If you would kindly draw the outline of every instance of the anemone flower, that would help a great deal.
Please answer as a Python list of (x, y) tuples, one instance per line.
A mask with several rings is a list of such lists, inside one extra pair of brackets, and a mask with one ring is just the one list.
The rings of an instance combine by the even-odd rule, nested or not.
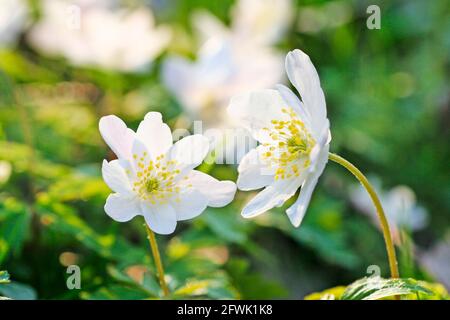
[(139, 72), (151, 66), (152, 62), (167, 46), (171, 38), (170, 30), (165, 26), (156, 26), (152, 11), (145, 7), (139, 7), (128, 10), (118, 6), (115, 2), (86, 0), (64, 1), (43, 0), (42, 5), (42, 16), (29, 33), (28, 40), (32, 46), (42, 53), (52, 56), (63, 56), (72, 64), (78, 66), (85, 66), (125, 72)]
[(234, 197), (236, 190), (235, 184), (230, 181), (219, 181), (209, 175), (193, 169), (201, 163), (208, 153), (209, 145), (209, 140), (201, 135), (194, 135), (186, 137), (173, 144), (171, 130), (162, 120), (162, 114), (155, 112), (149, 112), (139, 126), (136, 132), (128, 128), (121, 119), (113, 115), (102, 117), (99, 123), (100, 132), (104, 140), (116, 155), (118, 159), (110, 161), (103, 160), (102, 172), (105, 183), (114, 191), (106, 200), (105, 210), (108, 215), (115, 220), (121, 222), (128, 221), (139, 214), (144, 217), (147, 234), (158, 273), (160, 283), (164, 296), (169, 295), (169, 289), (165, 279), (162, 262), (154, 232), (161, 234), (169, 234), (174, 232), (178, 221), (191, 219), (201, 214), (208, 206), (215, 207), (221, 207), (227, 205)]
[(280, 207), (301, 188), (297, 200), (286, 211), (291, 222), (296, 228), (300, 225), (305, 214), (318, 181), (329, 159), (343, 166), (355, 176), (368, 192), (375, 207), (384, 237), (392, 278), (399, 278), (396, 256), (389, 225), (380, 201), (373, 187), (362, 173), (352, 163), (337, 155), (329, 152), (330, 135), (325, 99), (317, 72), (308, 55), (297, 49), (287, 54), (285, 66), (288, 78), (300, 95), (300, 100), (289, 88), (278, 84), (275, 89), (258, 90), (238, 95), (231, 99), (228, 111), (230, 115), (241, 122), (258, 142), (259, 146), (253, 149), (242, 158), (238, 168), (239, 176), (237, 182), (238, 188), (245, 191), (265, 188), (242, 208), (242, 216), (246, 218), (255, 217), (275, 207)]
[(302, 101), (289, 89), (282, 85), (278, 85), (276, 90), (270, 89), (255, 91), (236, 96), (231, 100), (228, 110), (231, 116), (238, 118), (260, 144), (257, 148), (250, 151), (242, 160), (238, 168), (239, 175), (237, 183), (239, 189), (246, 191), (265, 188), (243, 208), (242, 215), (247, 218), (254, 217), (284, 203), (296, 193), (297, 189), (301, 187), (301, 191), (297, 200), (286, 212), (292, 224), (298, 228), (303, 218), (318, 180), (323, 171), (328, 160), (329, 143), (331, 139), (324, 96), (316, 70), (307, 55), (299, 50), (294, 50), (286, 56), (286, 69), (289, 79), (301, 95)]
[(114, 192), (106, 199), (105, 212), (116, 221), (123, 222), (128, 221), (138, 215), (142, 215), (150, 229), (159, 234), (169, 234), (174, 232), (178, 221), (191, 219), (201, 214), (207, 206), (220, 207), (227, 205), (233, 198), (236, 190), (235, 184), (230, 181), (219, 181), (209, 175), (193, 169), (203, 161), (209, 151), (209, 142), (207, 138), (201, 135), (194, 135), (186, 137), (173, 144), (171, 132), (168, 126), (162, 122), (162, 114), (155, 112), (150, 112), (145, 117), (135, 132), (128, 128), (122, 120), (112, 114), (101, 119), (99, 126), (102, 137), (119, 158), (109, 162), (104, 159), (102, 170), (104, 181)]

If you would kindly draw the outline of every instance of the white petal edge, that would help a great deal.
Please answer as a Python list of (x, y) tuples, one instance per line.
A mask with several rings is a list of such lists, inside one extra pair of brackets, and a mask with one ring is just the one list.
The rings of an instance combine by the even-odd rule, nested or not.
[(251, 150), (244, 156), (239, 165), (238, 168), (239, 175), (237, 181), (237, 185), (240, 190), (245, 191), (259, 189), (268, 185), (272, 183), (274, 179), (274, 175), (273, 170), (267, 167), (262, 161), (262, 154), (264, 151), (264, 146), (259, 146), (256, 148)]
[(99, 130), (103, 139), (116, 155), (119, 158), (127, 159), (131, 159), (131, 149), (135, 134), (133, 130), (129, 129), (126, 125), (121, 119), (114, 115), (109, 115), (101, 118), (99, 122)]
[(121, 165), (119, 160), (114, 160), (109, 162), (103, 159), (102, 168), (102, 173), (103, 179), (110, 189), (117, 193), (124, 194), (128, 194), (132, 192), (131, 187), (129, 179), (125, 170)]
[(322, 126), (322, 122), (327, 118), (327, 113), (324, 93), (321, 87), (319, 77), (317, 72), (308, 55), (298, 49), (295, 49), (287, 54), (285, 64), (286, 71), (289, 79), (299, 93), (305, 108), (311, 116), (311, 123), (313, 130), (319, 130)]
[(230, 116), (238, 120), (246, 129), (250, 131), (253, 137), (260, 142), (270, 141), (267, 133), (263, 128), (271, 126), (271, 121), (277, 119), (285, 119), (286, 115), (282, 112), (282, 108), (286, 107), (286, 103), (277, 90), (269, 89), (265, 89), (263, 90), (257, 90), (245, 94), (237, 95), (231, 98), (230, 103), (227, 109)]
[(138, 198), (134, 196), (127, 196), (115, 193), (116, 194), (110, 194), (107, 199), (105, 204), (104, 209), (108, 216), (109, 216), (116, 221), (121, 222), (125, 222), (130, 220), (137, 215), (140, 215), (142, 212), (140, 207)]
[(209, 175), (205, 173), (195, 170), (194, 170), (189, 173), (188, 182), (192, 184), (192, 186), (208, 198), (208, 206), (215, 207), (221, 207), (225, 206), (230, 203), (233, 199), (235, 195), (236, 191), (236, 184), (231, 181), (220, 181)]
[(170, 204), (160, 205), (153, 205), (147, 201), (141, 201), (140, 206), (145, 220), (150, 229), (156, 233), (165, 235), (170, 234), (174, 232), (177, 224), (177, 219), (175, 210)]
[(302, 221), (307, 209), (311, 199), (314, 190), (317, 184), (319, 178), (323, 172), (326, 165), (328, 161), (328, 146), (326, 146), (321, 152), (317, 160), (317, 164), (315, 166), (315, 171), (308, 176), (303, 183), (298, 197), (295, 203), (290, 207), (286, 211), (286, 215), (287, 214), (291, 222), (294, 227), (299, 227)]
[(289, 88), (281, 84), (276, 84), (276, 88), (284, 100), (287, 106), (291, 107), (297, 114), (302, 121), (310, 128), (311, 124), (311, 117), (310, 115), (301, 101)]
[(245, 218), (251, 218), (259, 215), (275, 207), (280, 206), (288, 199), (293, 196), (302, 183), (302, 179), (298, 178), (293, 178), (289, 179), (278, 180), (273, 183), (257, 194), (242, 210), (241, 215)]
[(161, 113), (157, 112), (150, 112), (145, 115), (144, 120), (140, 123), (136, 133), (137, 138), (139, 138), (146, 146), (151, 155), (154, 157), (164, 154), (169, 150), (172, 145), (172, 136), (171, 131), (167, 124), (162, 121), (162, 117)]
[(195, 134), (184, 138), (180, 140), (173, 145), (168, 152), (168, 159), (177, 161), (177, 167), (182, 171), (181, 175), (185, 174), (190, 170), (196, 167), (201, 164), (203, 160), (206, 156), (209, 150), (209, 140), (204, 136), (199, 134)]
[(198, 216), (207, 208), (208, 204), (208, 197), (198, 190), (191, 187), (192, 188), (187, 188), (179, 194), (176, 200), (171, 202), (171, 206), (175, 209), (177, 220), (180, 221), (192, 219)]

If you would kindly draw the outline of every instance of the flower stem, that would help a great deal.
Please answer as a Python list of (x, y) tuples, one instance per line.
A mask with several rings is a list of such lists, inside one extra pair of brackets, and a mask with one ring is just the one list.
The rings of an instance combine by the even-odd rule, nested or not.
[(368, 193), (375, 207), (382, 230), (384, 237), (387, 252), (391, 274), (391, 278), (399, 278), (398, 264), (397, 262), (395, 248), (393, 244), (389, 227), (388, 222), (385, 215), (380, 201), (374, 189), (362, 172), (347, 160), (334, 153), (329, 153), (329, 159), (339, 164), (344, 167), (354, 175), (364, 187)]
[(156, 266), (159, 279), (160, 285), (163, 291), (163, 296), (165, 297), (169, 295), (169, 290), (164, 277), (164, 271), (157, 243), (154, 232), (150, 229), (146, 223), (144, 223), (148, 237), (148, 238), (154, 259)]

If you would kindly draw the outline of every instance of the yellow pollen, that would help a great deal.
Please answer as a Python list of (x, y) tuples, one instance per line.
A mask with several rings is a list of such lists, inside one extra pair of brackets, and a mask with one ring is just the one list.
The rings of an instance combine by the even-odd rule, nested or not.
[(263, 144), (269, 151), (264, 152), (262, 156), (263, 160), (267, 161), (267, 164), (275, 168), (275, 180), (289, 178), (293, 176), (298, 177), (303, 169), (310, 165), (309, 155), (316, 142), (309, 132), (302, 120), (298, 116), (293, 109), (289, 108), (282, 108), (282, 112), (288, 116), (288, 120), (271, 120), (271, 126), (262, 129), (268, 132), (272, 141)]
[(159, 186), (159, 184), (158, 180), (154, 178), (151, 178), (147, 180), (145, 184), (146, 190), (148, 193), (152, 193), (152, 192), (157, 190)]
[[(178, 179), (175, 178), (182, 172), (177, 167), (178, 163), (174, 160), (166, 160), (164, 155), (160, 155), (153, 160), (146, 158), (149, 155), (145, 152), (141, 155), (133, 154), (133, 158), (138, 161), (137, 166), (136, 180), (133, 184), (133, 189), (142, 200), (148, 201), (153, 204), (163, 204), (172, 198), (177, 199), (180, 192), (180, 187), (176, 186)], [(182, 177), (186, 179), (188, 177)]]

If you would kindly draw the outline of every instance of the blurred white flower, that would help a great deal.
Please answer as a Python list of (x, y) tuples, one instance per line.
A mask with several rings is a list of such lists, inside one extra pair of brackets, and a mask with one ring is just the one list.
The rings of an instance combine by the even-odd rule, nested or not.
[(205, 11), (198, 11), (194, 16), (194, 23), (197, 30), (202, 37), (207, 40), (213, 37), (222, 37), (237, 43), (252, 43), (265, 46), (272, 45), (278, 42), (285, 33), (292, 22), (294, 9), (291, 0), (239, 0), (231, 10), (231, 24), (228, 29), (217, 17)]
[(236, 189), (235, 183), (228, 181), (219, 181), (204, 173), (194, 170), (203, 160), (208, 153), (209, 145), (208, 139), (201, 135), (194, 135), (184, 138), (173, 144), (171, 131), (167, 125), (163, 123), (161, 114), (156, 112), (150, 112), (145, 117), (135, 132), (126, 127), (125, 123), (117, 117), (112, 115), (104, 117), (100, 120), (99, 127), (102, 137), (119, 159), (108, 162), (104, 160), (102, 170), (103, 177), (107, 185), (115, 192), (106, 199), (105, 212), (116, 221), (123, 222), (128, 221), (137, 215), (142, 215), (150, 228), (155, 232), (161, 234), (170, 234), (175, 230), (177, 221), (191, 219), (202, 213), (207, 206), (220, 207), (227, 205), (233, 199)]
[(44, 0), (42, 4), (43, 18), (34, 26), (29, 35), (29, 41), (37, 49), (48, 55), (62, 55), (75, 65), (95, 66), (107, 69), (129, 72), (141, 70), (149, 66), (152, 62), (165, 48), (170, 40), (170, 30), (164, 26), (156, 27), (152, 12), (147, 8), (141, 7), (130, 11), (116, 7), (105, 1), (95, 2), (91, 0), (62, 1)]
[[(399, 233), (400, 229), (405, 229), (409, 231), (417, 231), (426, 227), (428, 222), (428, 214), (425, 208), (417, 204), (414, 192), (409, 187), (400, 185), (395, 187), (388, 191), (379, 191), (380, 200), (384, 208), (389, 224), (391, 228), (394, 240), (398, 243), (400, 242)], [(351, 189), (350, 194), (350, 198), (353, 205), (360, 211), (370, 217), (374, 224), (378, 225), (377, 215), (371, 200), (361, 185), (354, 185)], [(380, 184), (376, 179), (372, 179), (377, 183), (373, 184), (380, 190)]]
[(329, 143), (331, 138), (324, 94), (320, 85), (320, 80), (316, 70), (306, 54), (297, 49), (288, 53), (286, 60), (286, 69), (289, 79), (301, 96), (301, 100), (289, 89), (282, 85), (278, 85), (276, 90), (268, 89), (255, 91), (233, 97), (228, 109), (230, 114), (241, 121), (260, 144), (257, 148), (250, 151), (242, 160), (238, 169), (239, 175), (237, 185), (240, 190), (253, 190), (266, 187), (243, 208), (242, 215), (246, 218), (251, 218), (282, 204), (296, 193), (297, 189), (301, 186), (301, 190), (297, 200), (286, 212), (291, 222), (295, 227), (299, 226), (303, 218), (318, 180), (323, 171), (328, 160)]
[(166, 86), (178, 100), (191, 119), (201, 119), (202, 127), (206, 136), (210, 139), (218, 163), (236, 164), (248, 150), (257, 144), (247, 131), (237, 127), (236, 121), (227, 114), (226, 109), (231, 97), (242, 92), (273, 86), (282, 79), (282, 57), (270, 48), (262, 47), (257, 50), (253, 47), (247, 47), (244, 43), (240, 46), (235, 46), (228, 41), (218, 38), (212, 38), (203, 45), (196, 61), (190, 61), (186, 58), (176, 57), (168, 57), (163, 64), (163, 80)]
[(0, 160), (0, 184), (2, 184), (6, 183), (9, 179), (12, 172), (12, 167), (10, 163), (8, 161)]
[(12, 44), (16, 41), (19, 34), (25, 26), (28, 18), (28, 11), (27, 2), (23, 0), (0, 0), (0, 48), (8, 46)]
[(192, 117), (201, 117), (207, 127), (224, 127), (233, 123), (226, 113), (225, 109), (233, 95), (250, 90), (272, 86), (282, 79), (282, 60), (280, 56), (267, 48), (261, 48), (258, 52), (253, 52), (244, 44), (240, 47), (233, 46), (230, 42), (215, 38), (212, 38), (201, 47), (196, 61), (191, 61), (185, 58), (177, 57), (168, 57), (163, 65), (163, 79), (165, 84), (177, 98), (181, 104)]
[[(231, 26), (227, 27), (218, 18), (206, 11), (199, 11), (193, 14), (194, 29), (201, 45), (195, 61), (180, 57), (169, 57), (163, 64), (163, 79), (166, 86), (178, 100), (191, 119), (201, 118), (203, 127), (207, 130), (206, 134), (211, 140), (216, 152), (217, 161), (223, 160), (219, 154), (224, 155), (226, 163), (237, 163), (248, 150), (256, 144), (247, 131), (237, 128), (235, 119), (229, 117), (225, 110), (232, 96), (243, 92), (271, 87), (282, 80), (283, 74), (283, 58), (271, 45), (278, 41), (291, 22), (291, 0), (239, 0), (231, 11)], [(208, 129), (218, 129), (213, 132)]]
[(438, 243), (431, 248), (423, 251), (418, 254), (418, 260), (421, 265), (449, 290), (450, 290), (450, 272), (449, 268), (450, 264), (450, 237), (448, 236), (443, 240)]

